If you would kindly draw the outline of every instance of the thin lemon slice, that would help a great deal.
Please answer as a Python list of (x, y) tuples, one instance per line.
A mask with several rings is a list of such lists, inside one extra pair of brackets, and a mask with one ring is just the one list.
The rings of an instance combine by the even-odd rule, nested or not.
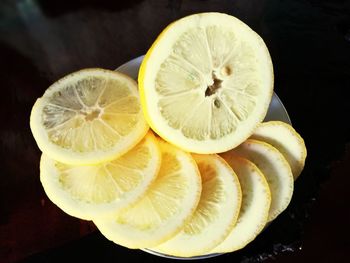
[(202, 194), (197, 208), (190, 222), (186, 224), (183, 230), (173, 238), (151, 249), (159, 252), (175, 256), (186, 257), (196, 256), (200, 255), (207, 254), (216, 246), (225, 239), (235, 224), (237, 220), (241, 205), (242, 198), (240, 185), (237, 176), (227, 163), (219, 155), (198, 155), (194, 154), (193, 156), (199, 168), (202, 179)]
[(176, 21), (168, 26), (159, 36), (147, 53), (141, 65), (138, 78), (140, 87), (141, 103), (147, 120), (151, 127), (162, 137), (173, 144), (187, 151), (198, 153), (214, 153), (223, 152), (233, 148), (241, 143), (250, 136), (257, 125), (265, 116), (271, 99), (273, 87), (273, 68), (269, 53), (262, 39), (246, 25), (235, 17), (219, 13), (202, 13), (189, 16)]
[(297, 179), (304, 167), (307, 154), (306, 146), (302, 138), (291, 125), (280, 121), (270, 121), (262, 123), (255, 129), (253, 134), (251, 138), (259, 140), (266, 142), (270, 144), (279, 150), (284, 156), (290, 165), (293, 173), (294, 179)]
[[(258, 167), (265, 177), (268, 183), (271, 193), (271, 204), (269, 212), (268, 221), (272, 221), (274, 219), (282, 212), (286, 209), (289, 204), (292, 197), (294, 186), (294, 181), (291, 169), (288, 163), (282, 154), (275, 148), (269, 144), (258, 140), (248, 139), (238, 147), (232, 150), (232, 152), (249, 160), (255, 164)], [(224, 155), (229, 155), (230, 151)]]
[(110, 240), (123, 246), (134, 248), (152, 247), (170, 238), (179, 232), (192, 215), (199, 201), (201, 190), (201, 178), (196, 164), (191, 155), (163, 141), (160, 141), (160, 147), (162, 154), (162, 161), (160, 170), (158, 176), (144, 197), (132, 207), (117, 214), (112, 219), (96, 219), (94, 222), (103, 235)]
[(138, 143), (147, 132), (148, 127), (141, 110), (136, 82), (127, 76), (113, 71), (95, 68), (96, 69), (86, 69), (70, 74), (56, 82), (47, 89), (42, 97), (37, 100), (31, 112), (30, 125), (33, 135), (40, 149), (51, 158), (68, 164), (89, 164), (112, 160), (125, 153)]
[(237, 223), (225, 240), (212, 250), (213, 253), (226, 252), (230, 252), (235, 251), (244, 247), (253, 240), (263, 229), (267, 222), (271, 200), (271, 193), (267, 182), (264, 176), (258, 168), (253, 163), (246, 159), (233, 154), (234, 153), (225, 153), (221, 155), (234, 170), (238, 176), (242, 191), (243, 199)]
[(96, 165), (83, 166), (69, 165), (52, 160), (43, 153), (40, 166), (40, 179), (47, 195), (57, 206), (70, 215), (83, 219), (90, 220), (97, 217), (107, 216), (115, 213), (121, 209), (127, 207), (141, 198), (154, 180), (159, 170), (161, 162), (161, 153), (159, 149), (157, 140), (150, 131), (139, 144), (122, 156), (114, 160)]

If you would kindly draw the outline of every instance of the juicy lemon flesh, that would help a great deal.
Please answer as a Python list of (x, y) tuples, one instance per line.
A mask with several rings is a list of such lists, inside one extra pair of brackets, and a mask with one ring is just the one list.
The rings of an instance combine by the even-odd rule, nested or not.
[(212, 250), (212, 253), (227, 252), (235, 251), (244, 247), (256, 237), (263, 229), (267, 222), (271, 200), (271, 195), (269, 187), (264, 176), (256, 165), (246, 159), (237, 156), (231, 153), (222, 155), (227, 162), (235, 171), (239, 179), (242, 191), (242, 203), (237, 223), (225, 240)]
[(142, 198), (156, 177), (160, 168), (161, 156), (157, 140), (150, 131), (137, 145), (121, 157), (110, 161), (92, 165), (71, 165), (56, 161), (43, 154), (40, 166), (40, 179), (47, 194), (52, 201), (65, 212), (75, 217), (83, 219), (89, 220), (99, 217), (105, 217), (112, 216), (119, 211), (133, 204)]
[(201, 190), (201, 178), (196, 164), (191, 155), (159, 139), (159, 144), (162, 155), (162, 160), (159, 172), (157, 177), (148, 190), (145, 196), (135, 204), (119, 213), (115, 214), (113, 218), (105, 219), (93, 220), (101, 232), (109, 239), (118, 244), (131, 248), (153, 247), (171, 238), (177, 234), (191, 218), (199, 201)]
[(201, 198), (194, 214), (191, 220), (184, 228), (184, 233), (191, 235), (197, 235), (201, 233), (205, 228), (209, 226), (211, 222), (215, 221), (220, 214), (219, 212), (221, 203), (225, 201), (226, 197), (224, 189), (223, 183), (218, 177), (216, 169), (211, 164), (203, 163), (198, 163), (198, 167), (200, 171), (202, 179), (202, 189)]
[(143, 181), (145, 176), (142, 170), (146, 169), (152, 156), (149, 148), (145, 145), (141, 143), (121, 157), (109, 162), (91, 166), (74, 166), (57, 162), (55, 165), (59, 172), (59, 180), (61, 187), (67, 191), (77, 199), (89, 203), (93, 203), (97, 204), (102, 203), (111, 202), (117, 199), (121, 199), (126, 193), (131, 191), (137, 187)]
[(170, 126), (176, 130), (180, 130), (185, 137), (196, 140), (218, 139), (234, 132), (239, 124), (247, 119), (254, 110), (260, 93), (262, 79), (258, 75), (262, 75), (257, 64), (257, 55), (248, 42), (240, 40), (232, 30), (217, 26), (209, 26), (205, 28), (198, 27), (189, 29), (179, 37), (172, 47), (173, 51), (164, 61), (161, 65), (155, 81), (155, 89), (159, 97), (158, 104), (161, 114)]
[(280, 151), (284, 156), (287, 160), (291, 167), (294, 178), (295, 181), (300, 174), (304, 167), (307, 154), (305, 143), (303, 139), (295, 130), (292, 126), (286, 123), (279, 121), (268, 121), (260, 124), (254, 132), (251, 137), (251, 138), (269, 143)]
[(237, 177), (233, 171), (222, 158), (216, 155), (201, 155), (193, 154), (201, 174), (202, 182), (202, 193), (197, 207), (190, 221), (184, 227), (181, 232), (169, 240), (151, 249), (166, 254), (183, 257), (189, 257), (207, 254), (216, 246), (225, 239), (236, 222), (241, 204), (241, 189)]
[(135, 207), (120, 214), (115, 221), (120, 224), (127, 224), (137, 229), (142, 230), (152, 229), (156, 228), (171, 217), (175, 216), (181, 209), (183, 200), (182, 198), (188, 190), (188, 180), (184, 177), (181, 166), (175, 155), (167, 152), (162, 154), (162, 162), (160, 170), (156, 180), (147, 194)]
[(42, 122), (44, 127), (47, 131), (48, 137), (51, 142), (67, 149), (71, 149), (76, 152), (92, 152), (96, 150), (105, 150), (111, 148), (124, 136), (131, 132), (131, 131), (139, 121), (140, 107), (138, 99), (130, 90), (126, 83), (120, 80), (110, 78), (95, 76), (91, 76), (72, 83), (68, 82), (65, 86), (48, 97), (45, 105), (42, 111)]
[(254, 163), (261, 171), (264, 175), (271, 191), (271, 202), (268, 221), (272, 221), (274, 219), (282, 212), (286, 209), (291, 200), (294, 187), (294, 180), (290, 166), (282, 154), (275, 148), (269, 144), (257, 140), (249, 139), (248, 140), (232, 151), (240, 156), (245, 158)]

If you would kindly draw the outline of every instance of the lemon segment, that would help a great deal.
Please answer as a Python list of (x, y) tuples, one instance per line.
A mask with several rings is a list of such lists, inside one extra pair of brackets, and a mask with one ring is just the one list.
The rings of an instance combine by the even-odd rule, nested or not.
[[(269, 144), (258, 140), (248, 139), (239, 146), (232, 150), (232, 152), (252, 162), (258, 167), (265, 177), (268, 183), (271, 193), (271, 204), (268, 219), (269, 222), (273, 220), (282, 212), (286, 209), (290, 202), (292, 197), (294, 186), (294, 181), (291, 169), (288, 163), (282, 154), (275, 148)], [(224, 158), (231, 153), (229, 152), (223, 154)]]
[(202, 192), (200, 200), (195, 212), (190, 221), (186, 224), (181, 232), (171, 239), (155, 247), (151, 248), (152, 250), (174, 256), (187, 257), (202, 255), (207, 254), (216, 246), (225, 239), (235, 224), (237, 220), (242, 198), (240, 185), (237, 176), (224, 160), (217, 155), (203, 155), (193, 154), (200, 171), (202, 179)]
[(304, 167), (307, 154), (305, 143), (301, 136), (296, 131), (292, 126), (286, 123), (279, 121), (270, 121), (261, 123), (254, 131), (251, 138), (266, 142), (270, 144), (279, 150), (287, 160), (291, 167), (294, 178), (296, 180), (300, 174)]
[(271, 99), (273, 87), (273, 72), (271, 59), (263, 40), (243, 22), (229, 15), (217, 13), (203, 13), (189, 16), (181, 19), (171, 24), (161, 33), (147, 53), (140, 67), (139, 78), (141, 103), (147, 120), (153, 130), (168, 141), (187, 151), (198, 153), (212, 153), (223, 152), (233, 148), (249, 137), (258, 123), (262, 121), (266, 114)]
[(169, 239), (180, 231), (193, 214), (200, 198), (201, 188), (201, 178), (196, 164), (191, 155), (159, 139), (159, 143), (162, 154), (162, 161), (160, 170), (156, 179), (143, 198), (133, 206), (118, 213), (112, 218), (96, 219), (94, 222), (103, 235), (110, 240), (120, 245), (131, 248), (153, 247)]
[(160, 167), (161, 159), (161, 154), (159, 149), (157, 140), (150, 131), (142, 141), (127, 153), (120, 157), (114, 160), (96, 165), (89, 165), (81, 166), (65, 164), (54, 160), (43, 154), (41, 159), (40, 168), (40, 179), (46, 193), (50, 200), (67, 213), (75, 217), (87, 220), (91, 220), (98, 217), (107, 217), (114, 214), (121, 209), (129, 206), (134, 203), (142, 197), (155, 179)]
[(54, 83), (47, 89), (42, 97), (37, 100), (32, 109), (30, 121), (30, 126), (34, 137), (40, 149), (51, 158), (64, 163), (75, 164), (92, 164), (112, 160), (125, 153), (138, 143), (148, 131), (148, 126), (143, 116), (140, 104), (136, 82), (124, 74), (96, 68), (97, 69), (86, 69), (72, 73)]
[(225, 240), (212, 250), (212, 253), (223, 253), (235, 251), (244, 247), (253, 240), (263, 229), (267, 222), (271, 200), (271, 193), (267, 182), (264, 176), (256, 165), (244, 158), (238, 156), (232, 153), (226, 154), (222, 154), (223, 157), (236, 173), (239, 179), (242, 191), (242, 203), (237, 223)]

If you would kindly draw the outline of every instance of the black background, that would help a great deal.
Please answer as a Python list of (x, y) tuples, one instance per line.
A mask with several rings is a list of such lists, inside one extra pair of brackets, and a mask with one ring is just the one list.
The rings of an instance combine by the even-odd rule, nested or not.
[(29, 130), (30, 111), (34, 102), (52, 82), (71, 72), (82, 68), (95, 67), (114, 69), (129, 60), (145, 53), (162, 29), (172, 21), (189, 14), (208, 11), (224, 12), (236, 16), (262, 36), (268, 47), (273, 61), (275, 74), (275, 90), (285, 105), (295, 128), (304, 138), (309, 151), (305, 169), (296, 183), (292, 202), (287, 210), (262, 234), (244, 250), (207, 260), (211, 262), (217, 261), (246, 262), (252, 261), (281, 262), (347, 262), (347, 253), (350, 249), (350, 224), (349, 187), (350, 183), (349, 122), (350, 104), (348, 92), (350, 85), (350, 1), (340, 0), (327, 1), (317, 0), (225, 0), (193, 0), (189, 1), (173, 0), (84, 1), (0, 0), (0, 170), (0, 262), (62, 262), (74, 260), (104, 262), (156, 262), (169, 261), (137, 250), (129, 250), (118, 246), (106, 240), (90, 223), (81, 221), (66, 215), (48, 200), (40, 184), (38, 166), (40, 153)]

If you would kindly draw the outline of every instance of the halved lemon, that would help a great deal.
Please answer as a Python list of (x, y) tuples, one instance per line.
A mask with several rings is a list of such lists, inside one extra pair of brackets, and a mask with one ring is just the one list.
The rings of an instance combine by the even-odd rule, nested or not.
[[(271, 204), (268, 217), (268, 221), (272, 221), (274, 219), (282, 212), (286, 209), (290, 202), (293, 194), (294, 185), (294, 181), (291, 169), (288, 163), (282, 154), (275, 148), (269, 144), (258, 140), (248, 139), (239, 146), (232, 150), (232, 152), (251, 161), (258, 167), (265, 177), (268, 183), (271, 193)], [(229, 151), (225, 156), (230, 155)]]
[(241, 143), (251, 135), (256, 125), (264, 119), (271, 99), (273, 87), (273, 69), (271, 59), (267, 48), (262, 39), (245, 24), (236, 18), (225, 14), (217, 13), (202, 13), (189, 16), (176, 21), (168, 26), (158, 37), (147, 53), (141, 65), (138, 78), (140, 90), (141, 103), (147, 120), (151, 127), (162, 137), (173, 144), (187, 151), (198, 153), (214, 153), (223, 152), (233, 148)]
[(262, 231), (266, 224), (268, 217), (271, 200), (271, 193), (266, 179), (257, 166), (247, 159), (238, 156), (232, 153), (221, 155), (234, 170), (238, 176), (242, 191), (243, 199), (237, 223), (225, 240), (212, 250), (213, 253), (226, 252), (230, 252), (235, 251), (244, 247), (253, 240)]
[(54, 160), (43, 154), (41, 159), (40, 168), (40, 179), (46, 193), (52, 202), (53, 202), (64, 211), (72, 216), (87, 220), (92, 220), (93, 218), (113, 215), (121, 209), (131, 205), (140, 199), (145, 193), (157, 176), (161, 162), (161, 154), (157, 140), (150, 131), (139, 144), (122, 156), (114, 160), (94, 165), (87, 165), (81, 166), (64, 164)]
[(171, 239), (152, 249), (152, 250), (174, 256), (187, 257), (202, 255), (207, 254), (216, 246), (225, 239), (235, 224), (240, 210), (242, 197), (240, 185), (237, 177), (232, 169), (222, 158), (217, 155), (200, 155), (194, 154), (193, 156), (199, 168), (202, 179), (202, 194), (197, 208), (191, 220), (186, 224), (181, 232)]
[(122, 211), (114, 216), (113, 218), (97, 219), (94, 222), (103, 235), (110, 240), (120, 245), (131, 248), (136, 248), (153, 247), (169, 239), (180, 231), (193, 214), (199, 201), (201, 190), (201, 178), (196, 164), (191, 155), (159, 139), (160, 148), (162, 153), (162, 161), (160, 170), (156, 179), (149, 189), (146, 195), (132, 207)]
[(125, 153), (138, 143), (148, 131), (148, 126), (143, 116), (139, 101), (139, 97), (136, 82), (124, 74), (108, 70), (95, 68), (81, 70), (68, 75), (56, 82), (47, 89), (42, 97), (37, 100), (33, 107), (30, 118), (30, 126), (34, 137), (40, 149), (51, 158), (61, 162), (72, 164), (89, 164), (112, 160)]
[(303, 139), (295, 129), (290, 125), (286, 123), (279, 121), (268, 121), (260, 124), (254, 131), (251, 138), (259, 140), (266, 142), (270, 144), (279, 150), (284, 156), (287, 160), (291, 167), (294, 178), (295, 180), (299, 176), (304, 167), (307, 154), (306, 146)]

